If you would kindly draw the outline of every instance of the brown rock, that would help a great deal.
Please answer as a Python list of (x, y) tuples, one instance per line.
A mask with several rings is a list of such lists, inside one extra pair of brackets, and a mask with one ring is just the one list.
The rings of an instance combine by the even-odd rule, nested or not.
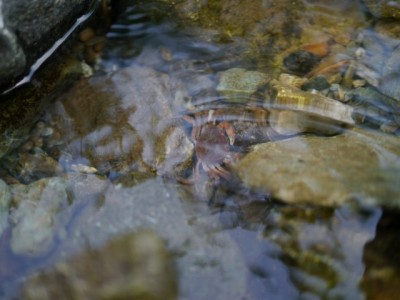
[(38, 299), (42, 300), (49, 299), (110, 299), (168, 300), (177, 298), (177, 285), (173, 266), (162, 239), (151, 230), (143, 230), (138, 232), (121, 236), (111, 241), (101, 249), (89, 249), (85, 252), (67, 261), (59, 263), (51, 270), (39, 272), (28, 279), (22, 290), (23, 299)]
[(234, 166), (234, 170), (247, 187), (266, 193), (271, 193), (272, 197), (290, 203), (305, 203), (328, 206), (341, 204), (352, 199), (360, 199), (370, 204), (400, 206), (400, 189), (398, 182), (400, 175), (400, 141), (397, 137), (359, 130), (355, 130), (332, 137), (303, 136), (285, 140), (256, 145), (251, 152)]

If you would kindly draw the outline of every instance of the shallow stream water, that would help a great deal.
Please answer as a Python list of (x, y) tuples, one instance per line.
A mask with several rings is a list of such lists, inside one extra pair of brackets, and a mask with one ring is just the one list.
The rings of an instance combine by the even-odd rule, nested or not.
[[(176, 4), (161, 1), (132, 5), (111, 25), (100, 60), (93, 65), (93, 75), (76, 81), (72, 87), (49, 104), (23, 144), (1, 160), (0, 209), (2, 216), (0, 246), (0, 298), (52, 299), (56, 295), (65, 299), (112, 299), (139, 297), (139, 293), (121, 278), (135, 278), (129, 269), (116, 265), (120, 254), (103, 246), (123, 234), (149, 228), (165, 242), (168, 259), (160, 264), (172, 264), (174, 271), (160, 273), (175, 279), (169, 282), (153, 269), (153, 282), (145, 281), (142, 292), (150, 299), (396, 299), (400, 277), (399, 245), (400, 159), (399, 121), (400, 103), (398, 63), (400, 42), (400, 21), (375, 19), (359, 1), (280, 1), (255, 1), (248, 5), (239, 1), (186, 1)], [(106, 263), (88, 262), (87, 272), (72, 271), (58, 262), (79, 266), (82, 252), (103, 248)], [(108, 270), (112, 275), (107, 279), (92, 279)], [(290, 83), (283, 80), (281, 73), (295, 75)], [(160, 261), (162, 254), (149, 260)], [(302, 102), (294, 105), (288, 98)]]

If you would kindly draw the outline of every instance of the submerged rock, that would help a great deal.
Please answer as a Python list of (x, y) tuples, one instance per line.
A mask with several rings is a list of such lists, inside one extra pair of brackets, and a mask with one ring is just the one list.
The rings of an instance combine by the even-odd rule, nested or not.
[[(374, 239), (376, 226), (381, 214), (381, 208), (370, 208), (359, 211), (358, 206), (353, 204), (342, 206), (338, 208), (308, 206), (310, 205), (279, 205), (272, 209), (265, 223), (263, 234), (265, 238), (279, 246), (282, 252), (276, 256), (284, 265), (291, 283), (296, 286), (298, 292), (308, 299), (364, 299), (363, 293), (360, 289), (359, 284), (365, 273), (365, 265), (362, 259), (366, 243)], [(300, 298), (299, 297), (271, 297), (275, 299), (291, 299)]]
[(306, 136), (297, 137), (285, 140), (257, 145), (252, 151), (234, 166), (234, 171), (248, 188), (270, 194), (275, 198), (288, 203), (306, 203), (326, 206), (339, 205), (351, 200), (360, 200), (365, 203), (400, 207), (400, 188), (398, 184), (400, 173), (400, 140), (396, 137), (360, 130), (354, 130), (332, 137)]
[(360, 26), (365, 26), (363, 13), (359, 2), (342, 0), (333, 2), (326, 1), (322, 3), (299, 0), (293, 1), (286, 0), (278, 1), (268, 1), (258, 0), (248, 1), (236, 0), (202, 1), (195, 0), (183, 1), (160, 0), (172, 6), (178, 16), (177, 21), (184, 24), (184, 26), (195, 24), (204, 28), (211, 28), (218, 32), (221, 41), (227, 40), (234, 43), (239, 40), (238, 37), (243, 38), (249, 46), (244, 53), (239, 53), (236, 58), (245, 56), (247, 60), (256, 61), (261, 70), (267, 69), (273, 73), (282, 68), (283, 57), (304, 45), (328, 40), (332, 38), (342, 44), (346, 44), (351, 40), (354, 33)]
[(68, 204), (67, 185), (65, 178), (53, 177), (37, 181), (29, 185), (16, 185), (12, 186), (13, 204), (15, 208), (10, 216), (12, 223), (12, 232), (11, 247), (14, 253), (29, 255), (37, 255), (45, 253), (49, 248), (53, 240), (59, 220), (57, 220), (57, 214)]
[(353, 108), (338, 101), (324, 96), (303, 91), (297, 88), (271, 79), (265, 94), (263, 105), (266, 109), (272, 109), (269, 119), (271, 127), (278, 133), (284, 135), (292, 135), (304, 132), (312, 132), (322, 134), (331, 135), (342, 131), (342, 126), (351, 126), (355, 123), (352, 117), (354, 111)]
[[(45, 254), (52, 249), (53, 243), (56, 238), (64, 238), (65, 234), (65, 227), (70, 220), (73, 208), (72, 203), (78, 200), (88, 201), (95, 198), (107, 188), (110, 183), (106, 178), (92, 174), (71, 173), (66, 177), (54, 177), (42, 179), (28, 185), (18, 184), (12, 185), (10, 189), (11, 195), (8, 201), (12, 203), (13, 207), (10, 214), (11, 232), (11, 249), (15, 254), (28, 255), (33, 257)], [(7, 220), (8, 215), (7, 196), (7, 188), (2, 197), (1, 190), (2, 188), (0, 184), (0, 216), (2, 216), (1, 222), (5, 221), (4, 226), (8, 225)], [(0, 231), (2, 228), (3, 223), (0, 223)], [(2, 215), (4, 212), (4, 219)]]
[(310, 72), (320, 61), (321, 59), (317, 56), (310, 52), (302, 50), (298, 50), (298, 51), (291, 53), (283, 59), (283, 63), (286, 69), (287, 70), (296, 74), (303, 76)]
[(35, 154), (27, 153), (21, 153), (19, 156), (19, 163), (21, 168), (18, 173), (16, 177), (25, 182), (29, 182), (39, 178), (55, 176), (60, 175), (63, 170), (59, 163), (51, 157), (44, 153), (33, 153)]
[[(399, 49), (400, 43), (399, 36), (393, 37), (390, 36), (389, 32), (382, 32), (364, 31), (363, 44), (366, 53), (360, 58), (360, 62), (369, 68), (375, 73), (375, 76), (379, 81), (377, 88), (380, 92), (389, 97), (393, 98), (392, 108), (395, 113), (400, 114), (400, 96), (399, 81), (400, 73), (399, 69), (400, 65), (399, 63), (400, 53)], [(379, 107), (383, 101), (378, 97), (375, 101), (374, 105)]]
[(363, 253), (364, 275), (360, 283), (360, 286), (366, 295), (367, 299), (375, 299), (379, 300), (390, 299), (396, 299), (398, 296), (398, 287), (400, 283), (400, 274), (399, 270), (400, 264), (400, 260), (397, 254), (400, 250), (400, 241), (398, 232), (400, 228), (399, 215), (398, 211), (392, 210), (383, 210), (382, 215), (376, 227), (374, 238), (365, 245)]
[(100, 249), (90, 249), (68, 260), (57, 264), (49, 270), (41, 271), (34, 275), (29, 277), (23, 288), (22, 294), (24, 299), (41, 299), (122, 299), (171, 300), (177, 298), (177, 288), (176, 277), (170, 255), (167, 251), (164, 241), (155, 233), (150, 230), (141, 230), (135, 233), (126, 234), (113, 239)]
[(391, 52), (389, 56), (384, 59), (385, 63), (383, 69), (382, 77), (381, 82), (380, 88), (383, 93), (392, 97), (397, 100), (397, 106), (394, 108), (396, 112), (400, 114), (400, 86), (399, 88), (400, 68), (400, 40), (397, 47)]
[(11, 196), (9, 187), (8, 186), (4, 181), (0, 180), (0, 235), (1, 237), (2, 233), (8, 224), (8, 216), (9, 212), (8, 212), (11, 200)]
[[(71, 238), (65, 241), (58, 252), (61, 255), (82, 250), (89, 246), (93, 248), (99, 248), (117, 235), (143, 228), (148, 228), (154, 230), (167, 242), (168, 250), (175, 254), (175, 262), (179, 276), (179, 294), (182, 299), (232, 299), (244, 297), (246, 280), (245, 274), (247, 269), (237, 246), (231, 239), (228, 233), (217, 230), (219, 224), (217, 220), (208, 221), (208, 228), (212, 227), (212, 230), (203, 229), (197, 222), (203, 212), (209, 216), (209, 209), (204, 205), (205, 212), (196, 211), (193, 215), (186, 211), (186, 207), (182, 202), (176, 185), (163, 183), (162, 179), (150, 179), (131, 188), (125, 188), (121, 185), (110, 186), (104, 194), (104, 203), (100, 208), (97, 202), (85, 208), (71, 227)], [(97, 268), (97, 264), (94, 260), (92, 266)]]
[(223, 100), (230, 102), (236, 102), (245, 104), (250, 100), (252, 95), (260, 88), (266, 84), (267, 84), (270, 79), (268, 75), (260, 72), (254, 71), (238, 68), (232, 68), (219, 74), (219, 83), (217, 87), (217, 91), (224, 97)]
[(54, 124), (55, 132), (52, 143), (66, 150), (60, 160), (65, 160), (67, 165), (84, 161), (89, 161), (89, 167), (95, 167), (100, 173), (133, 171), (148, 172), (163, 174), (172, 172), (174, 168), (191, 158), (193, 146), (183, 130), (178, 126), (177, 111), (184, 104), (185, 90), (179, 81), (174, 81), (166, 74), (160, 73), (146, 67), (134, 66), (116, 72), (108, 77), (101, 77), (81, 80), (49, 109), (50, 122)]
[(368, 8), (373, 15), (378, 18), (384, 18), (382, 19), (389, 18), (400, 19), (400, 1), (396, 0), (383, 0), (379, 1), (371, 0), (364, 0), (365, 3)]

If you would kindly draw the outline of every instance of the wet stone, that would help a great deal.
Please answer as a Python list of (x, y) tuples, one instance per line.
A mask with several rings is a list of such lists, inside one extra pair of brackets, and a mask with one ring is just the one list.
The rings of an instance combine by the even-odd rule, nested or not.
[[(220, 225), (216, 222), (212, 232), (207, 231), (196, 223), (201, 213), (197, 211), (193, 213), (187, 211), (176, 185), (165, 183), (160, 179), (152, 179), (147, 180), (132, 187), (126, 182), (109, 186), (104, 194), (104, 201), (101, 207), (96, 204), (87, 206), (77, 218), (72, 228), (71, 237), (62, 244), (62, 250), (60, 254), (81, 251), (88, 247), (95, 248), (101, 247), (118, 235), (144, 228), (153, 230), (167, 242), (168, 250), (174, 253), (175, 263), (179, 276), (179, 293), (182, 298), (193, 299), (219, 299), (219, 300), (240, 298), (244, 296), (246, 267), (236, 245), (226, 232), (214, 230)], [(204, 204), (205, 215), (209, 215), (208, 207)], [(208, 228), (212, 226), (210, 220)]]
[(400, 113), (400, 86), (399, 82), (400, 74), (400, 43), (390, 54), (389, 57), (384, 60), (385, 64), (383, 68), (383, 75), (381, 80), (380, 89), (383, 93), (396, 99), (397, 99), (397, 104), (396, 111)]
[(389, 0), (378, 1), (370, 0), (365, 0), (364, 2), (372, 14), (376, 17), (386, 19), (384, 18), (393, 19), (400, 19), (400, 1), (396, 0), (395, 1)]
[(378, 87), (379, 91), (386, 95), (399, 100), (400, 98), (400, 92), (398, 87), (399, 69), (399, 57), (400, 53), (399, 49), (400, 43), (398, 37), (391, 37), (388, 32), (379, 33), (371, 31), (365, 31), (363, 34), (363, 46), (365, 50), (365, 54), (360, 58), (360, 62), (374, 71), (379, 78), (379, 83)]
[(397, 254), (400, 250), (400, 242), (398, 233), (400, 229), (399, 216), (399, 212), (391, 210), (383, 210), (382, 215), (377, 225), (374, 239), (372, 239), (365, 245), (363, 255), (363, 261), (365, 268), (364, 275), (360, 284), (368, 299), (375, 299), (379, 300), (390, 299), (396, 299), (398, 296), (398, 287), (400, 283), (399, 272), (400, 260)]
[(260, 72), (254, 71), (250, 71), (245, 69), (237, 68), (232, 68), (219, 74), (219, 83), (217, 87), (217, 91), (223, 96), (223, 100), (229, 102), (247, 103), (252, 95), (260, 88), (267, 84), (270, 79), (268, 75)]
[(45, 253), (49, 248), (56, 233), (58, 225), (62, 227), (62, 222), (57, 221), (57, 214), (61, 211), (68, 205), (67, 184), (65, 179), (58, 177), (53, 177), (37, 181), (29, 185), (15, 185), (11, 186), (13, 210), (10, 216), (12, 227), (12, 232), (11, 247), (14, 253), (28, 255), (37, 255)]
[(306, 92), (275, 80), (271, 80), (264, 94), (264, 104), (266, 108), (270, 110), (269, 124), (278, 134), (287, 136), (305, 132), (311, 132), (326, 135), (331, 135), (342, 132), (344, 126), (353, 126), (355, 122), (352, 116), (354, 111), (353, 107), (344, 104), (340, 102), (322, 95)]
[(68, 186), (74, 199), (85, 199), (85, 198), (98, 195), (105, 191), (110, 183), (108, 179), (103, 176), (93, 174), (77, 173), (67, 173), (68, 182)]
[[(278, 245), (284, 251), (279, 257), (287, 269), (292, 282), (303, 295), (310, 295), (305, 299), (322, 299), (326, 297), (330, 299), (364, 299), (364, 296), (358, 285), (365, 271), (365, 265), (362, 260), (367, 242), (373, 240), (375, 236), (375, 227), (380, 217), (381, 213), (379, 208), (361, 211), (354, 208), (358, 205), (345, 205), (339, 208), (318, 207), (306, 205), (283, 205), (271, 211), (267, 218), (266, 225), (263, 235)], [(284, 299), (289, 298), (294, 299), (299, 297), (280, 297)]]
[(59, 299), (124, 299), (171, 300), (177, 298), (177, 281), (171, 256), (167, 251), (164, 241), (152, 230), (141, 230), (134, 233), (128, 233), (110, 240), (105, 246), (98, 249), (88, 249), (66, 261), (58, 263), (51, 269), (39, 272), (29, 277), (23, 287), (22, 299)]
[(271, 195), (275, 198), (288, 203), (306, 203), (325, 206), (339, 205), (352, 200), (358, 200), (364, 203), (398, 207), (400, 206), (398, 178), (400, 174), (400, 141), (397, 137), (356, 129), (334, 137), (302, 136), (280, 141), (256, 145), (252, 151), (233, 167), (235, 172), (248, 188)]
[(8, 186), (4, 181), (0, 180), (0, 235), (1, 237), (2, 233), (7, 226), (8, 224), (8, 220), (9, 208), (11, 201), (11, 197), (10, 190)]
[(59, 174), (62, 172), (62, 168), (56, 160), (44, 153), (38, 153), (34, 154), (24, 153), (25, 154), (20, 154), (19, 159), (22, 166), (20, 173), (17, 177), (19, 177), (28, 182), (35, 178), (37, 179), (40, 178), (54, 176)]
[(50, 139), (49, 144), (59, 145), (65, 150), (63, 155), (60, 159), (65, 161), (66, 168), (83, 161), (89, 167), (96, 168), (100, 174), (117, 173), (124, 173), (135, 171), (163, 174), (173, 172), (178, 165), (183, 164), (191, 158), (193, 146), (184, 132), (178, 125), (179, 121), (176, 117), (178, 109), (182, 109), (186, 95), (185, 90), (181, 83), (172, 79), (166, 74), (158, 72), (146, 67), (133, 66), (118, 71), (107, 77), (100, 77), (81, 80), (55, 103), (48, 111), (50, 121), (54, 126), (55, 134)]
[(388, 96), (371, 87), (361, 87), (353, 90), (352, 93), (352, 100), (355, 102), (356, 112), (365, 118), (369, 121), (381, 125), (386, 122), (393, 121), (400, 125), (400, 102), (394, 98)]
[(314, 90), (321, 91), (330, 87), (330, 85), (326, 78), (322, 76), (317, 76), (304, 83), (301, 87), (304, 90)]
[(312, 53), (307, 51), (301, 50), (294, 52), (285, 57), (283, 61), (283, 64), (287, 70), (296, 74), (300, 75), (304, 75), (308, 73), (319, 63), (320, 59), (319, 57)]

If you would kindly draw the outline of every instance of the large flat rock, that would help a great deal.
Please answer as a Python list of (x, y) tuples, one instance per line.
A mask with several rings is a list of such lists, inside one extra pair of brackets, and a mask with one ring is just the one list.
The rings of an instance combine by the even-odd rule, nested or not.
[(234, 166), (234, 170), (247, 187), (271, 195), (275, 198), (288, 203), (303, 203), (328, 206), (339, 205), (351, 200), (359, 200), (367, 204), (374, 204), (400, 207), (400, 201), (400, 138), (356, 129), (334, 137), (302, 136), (284, 140), (257, 145), (251, 152)]

